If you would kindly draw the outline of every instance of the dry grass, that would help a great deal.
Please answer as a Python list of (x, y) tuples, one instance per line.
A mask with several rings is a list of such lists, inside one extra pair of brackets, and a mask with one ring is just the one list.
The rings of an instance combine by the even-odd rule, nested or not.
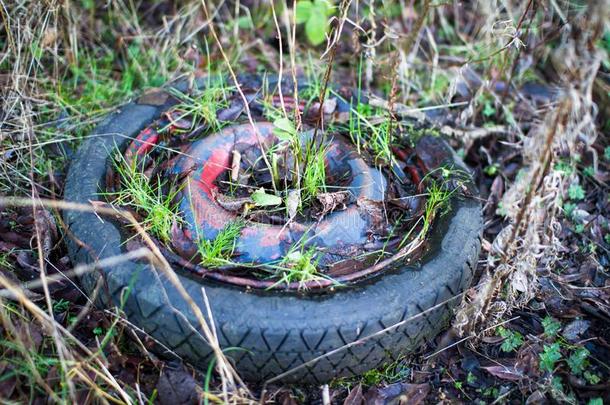
[[(0, 370), (9, 362), (24, 383), (39, 388), (14, 394), (22, 401), (44, 396), (55, 402), (146, 403), (155, 399), (155, 390), (143, 392), (138, 383), (127, 383), (118, 378), (105, 354), (106, 344), (119, 345), (119, 339), (108, 332), (102, 340), (86, 342), (54, 314), (53, 284), (95, 269), (75, 263), (73, 273), (55, 273), (50, 253), (62, 249), (58, 238), (49, 237), (50, 227), (71, 237), (61, 226), (60, 211), (72, 209), (94, 211), (101, 215), (118, 215), (115, 210), (98, 206), (83, 206), (61, 201), (62, 183), (70, 156), (98, 120), (118, 105), (142, 91), (178, 77), (191, 77), (208, 69), (228, 69), (234, 82), (239, 71), (255, 64), (296, 78), (310, 49), (298, 39), (295, 12), (264, 1), (253, 0), (254, 6), (193, 0), (177, 6), (163, 1), (150, 3), (119, 0), (104, 2), (0, 0), (0, 50), (0, 92), (2, 99), (0, 115), (0, 194), (19, 198), (0, 198), (0, 208), (27, 207), (47, 219), (35, 221), (32, 242), (39, 279), (26, 283), (0, 272), (0, 312), (2, 340)], [(477, 10), (423, 0), (414, 10), (410, 2), (400, 1), (397, 12), (390, 3), (341, 1), (325, 48), (314, 51), (322, 68), (320, 100), (324, 101), (326, 87), (333, 74), (342, 75), (345, 63), (355, 64), (353, 54), (363, 55), (362, 89), (380, 92), (390, 102), (379, 101), (390, 113), (422, 117), (421, 107), (446, 108), (474, 69), (483, 80), (469, 100), (461, 104), (454, 124), (443, 130), (467, 149), (478, 140), (497, 133), (521, 154), (523, 170), (503, 195), (506, 227), (487, 246), (483, 276), (456, 316), (454, 329), (471, 337), (488, 333), (511, 310), (528, 302), (537, 292), (537, 273), (542, 269), (553, 269), (559, 255), (560, 205), (575, 177), (553, 169), (559, 157), (595, 152), (596, 110), (592, 97), (595, 76), (604, 56), (596, 44), (608, 26), (608, 0), (590, 1), (584, 8), (566, 1), (483, 1)], [(185, 291), (175, 273), (141, 226), (127, 213), (119, 213), (137, 229), (147, 247), (98, 264), (108, 265), (137, 257), (147, 258), (161, 274), (169, 278), (196, 314), (199, 323), (192, 326), (216, 351), (218, 384), (211, 393), (200, 390), (200, 398), (215, 402), (249, 402), (253, 397), (222, 353), (210, 313), (204, 314)], [(524, 54), (536, 61), (548, 60), (557, 76), (551, 81), (561, 90), (559, 99), (539, 110), (532, 107), (528, 125), (514, 119), (515, 100), (495, 88), (498, 83), (523, 83), (530, 71), (519, 66)], [(116, 308), (107, 310), (111, 331), (124, 327), (146, 354), (141, 334)], [(81, 323), (91, 309), (94, 297), (79, 297), (87, 303), (76, 319)], [(279, 37), (279, 51), (257, 34)], [(355, 43), (352, 52), (342, 53), (341, 45)], [(442, 35), (451, 45), (436, 43)], [(294, 120), (298, 129), (301, 121), (297, 110)], [(39, 333), (50, 338), (38, 342)], [(562, 44), (553, 49), (550, 41)]]

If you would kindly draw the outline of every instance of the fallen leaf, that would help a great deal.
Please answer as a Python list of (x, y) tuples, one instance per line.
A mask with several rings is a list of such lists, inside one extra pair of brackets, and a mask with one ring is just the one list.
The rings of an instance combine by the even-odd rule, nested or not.
[(571, 322), (563, 328), (562, 335), (569, 341), (573, 343), (578, 341), (583, 334), (589, 329), (591, 322), (586, 320), (576, 319)]
[(405, 404), (415, 405), (423, 403), (430, 391), (430, 385), (426, 383), (422, 384), (394, 383), (382, 388), (376, 387), (369, 389), (365, 395), (365, 400), (367, 405), (378, 405)]
[(294, 219), (298, 211), (298, 209), (301, 203), (301, 199), (299, 190), (290, 190), (286, 199), (286, 204), (288, 215), (290, 220)]
[(360, 405), (364, 404), (365, 399), (362, 392), (362, 386), (363, 385), (359, 384), (352, 388), (349, 394), (344, 401), (343, 405)]
[(198, 387), (194, 377), (181, 366), (176, 369), (167, 367), (163, 371), (157, 384), (159, 403), (170, 405), (197, 404), (199, 397)]
[(159, 106), (164, 105), (167, 101), (169, 97), (169, 93), (157, 88), (153, 88), (145, 92), (145, 93), (137, 99), (138, 104), (144, 104), (148, 105)]
[(267, 194), (263, 188), (260, 188), (251, 195), (252, 200), (256, 205), (261, 207), (272, 206), (278, 205), (282, 203), (282, 199), (275, 195), (271, 194)]
[(351, 194), (349, 191), (337, 191), (339, 192), (325, 193), (321, 193), (317, 195), (317, 199), (322, 205), (322, 212), (318, 215), (321, 217), (333, 211), (338, 207), (345, 209), (346, 205), (349, 201)]
[(515, 381), (519, 381), (526, 377), (525, 376), (522, 371), (514, 366), (495, 365), (495, 366), (480, 367), (485, 370), (494, 376), (504, 380)]

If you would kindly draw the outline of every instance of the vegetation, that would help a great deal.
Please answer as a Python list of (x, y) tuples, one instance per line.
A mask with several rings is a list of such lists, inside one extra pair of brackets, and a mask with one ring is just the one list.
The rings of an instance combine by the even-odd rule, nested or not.
[(175, 198), (181, 189), (176, 188), (168, 194), (163, 191), (169, 185), (159, 177), (151, 179), (141, 171), (138, 158), (129, 162), (119, 153), (114, 153), (116, 172), (120, 179), (121, 187), (118, 191), (103, 193), (114, 199), (114, 203), (120, 206), (127, 206), (144, 213), (144, 217), (141, 223), (143, 227), (164, 242), (170, 241), (172, 224), (181, 222)]
[[(416, 137), (422, 113), (436, 122), (435, 132), (447, 137), (474, 172), (484, 208), (486, 224), (475, 283), (452, 321), (451, 344), (445, 339), (355, 379), (336, 381), (320, 391), (283, 387), (274, 392), (277, 402), (322, 402), (329, 390), (333, 401), (406, 397), (412, 402), (520, 403), (542, 401), (599, 405), (609, 400), (604, 384), (608, 380), (607, 317), (610, 229), (607, 186), (610, 170), (608, 134), (608, 85), (610, 41), (607, 1), (560, 2), (548, 0), (520, 2), (352, 2), (344, 16), (341, 2), (323, 0), (284, 2), (135, 2), (127, 0), (54, 2), (17, 0), (0, 4), (2, 23), (0, 38), (0, 195), (25, 197), (33, 207), (13, 207), (0, 196), (0, 403), (141, 403), (212, 402), (257, 400), (258, 386), (247, 393), (214, 368), (207, 378), (187, 365), (176, 370), (149, 352), (153, 339), (129, 323), (120, 306), (99, 311), (80, 290), (71, 270), (96, 271), (69, 262), (64, 243), (70, 236), (60, 214), (71, 205), (62, 199), (66, 170), (82, 140), (91, 136), (93, 127), (109, 112), (173, 79), (208, 76), (208, 86), (200, 92), (177, 93), (176, 111), (193, 119), (189, 131), (205, 127), (216, 131), (226, 125), (216, 114), (230, 105), (226, 94), (237, 92), (230, 73), (282, 72), (285, 77), (303, 74), (311, 85), (299, 95), (309, 108), (323, 97), (337, 96), (326, 80), (384, 99), (387, 104), (358, 101), (341, 123), (361, 155), (370, 154), (375, 166), (387, 170), (395, 160), (395, 147), (412, 147), (396, 129), (399, 123)], [(302, 117), (291, 108), (264, 108), (278, 135), (299, 159), (291, 184), (281, 184), (280, 150), (266, 151), (274, 184), (253, 193), (250, 207), (289, 211), (290, 190), (302, 213), (329, 189), (324, 164), (324, 142), (300, 142)], [(114, 159), (121, 187), (107, 193), (108, 200), (135, 213), (144, 230), (160, 241), (170, 241), (172, 224), (180, 221), (174, 183), (143, 172), (140, 160)], [(450, 208), (449, 200), (465, 190), (438, 172), (426, 180), (424, 215), (403, 240), (403, 247), (427, 232), (438, 216)], [(283, 260), (266, 269), (250, 268), (285, 284), (324, 279), (316, 252), (297, 243)], [(214, 240), (198, 239), (199, 264), (210, 268), (231, 265), (243, 222), (235, 221), (222, 230)], [(131, 243), (117, 260), (151, 260), (150, 253), (135, 255)], [(54, 207), (37, 204), (40, 200), (56, 202)]]
[(237, 236), (239, 236), (244, 224), (239, 220), (230, 223), (221, 230), (213, 240), (209, 240), (201, 238), (198, 241), (198, 252), (201, 257), (201, 264), (204, 266), (213, 267), (225, 264), (231, 264), (231, 258), (235, 248)]

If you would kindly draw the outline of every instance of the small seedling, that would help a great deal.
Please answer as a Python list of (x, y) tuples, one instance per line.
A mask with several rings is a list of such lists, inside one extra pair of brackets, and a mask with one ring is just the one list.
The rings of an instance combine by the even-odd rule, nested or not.
[(594, 167), (590, 165), (590, 166), (585, 167), (583, 170), (583, 174), (588, 177), (594, 177), (595, 173), (595, 171)]
[(0, 269), (12, 270), (13, 266), (12, 262), (10, 258), (10, 257), (15, 251), (15, 249), (11, 249), (7, 251), (0, 253)]
[(504, 340), (500, 348), (504, 352), (511, 352), (515, 350), (521, 346), (524, 341), (523, 336), (519, 332), (510, 330), (500, 326), (497, 331), (500, 336), (504, 338)]
[(316, 253), (314, 248), (302, 251), (296, 250), (288, 253), (283, 260), (282, 265), (286, 267), (282, 272), (281, 281), (286, 283), (297, 282), (302, 283), (319, 278), (317, 267), (318, 261), (316, 257)]
[(572, 166), (568, 161), (564, 160), (560, 160), (554, 165), (554, 170), (560, 172), (565, 175), (569, 175), (573, 173), (574, 170)]
[(544, 345), (543, 352), (539, 355), (540, 363), (540, 368), (544, 371), (553, 372), (555, 365), (562, 357), (559, 343), (554, 343), (550, 345)]
[(583, 375), (585, 379), (586, 379), (588, 383), (593, 385), (598, 384), (601, 380), (601, 379), (598, 375), (593, 373), (589, 371), (585, 371)]
[(573, 374), (579, 375), (589, 366), (589, 362), (588, 358), (590, 353), (586, 348), (580, 347), (573, 352), (567, 360), (567, 363), (571, 370)]
[(565, 214), (568, 218), (571, 217), (577, 205), (571, 202), (568, 202), (564, 204), (563, 207)]
[(488, 166), (484, 169), (485, 174), (486, 174), (491, 177), (495, 176), (499, 171), (500, 166), (496, 163), (493, 164)]
[(299, 0), (296, 5), (296, 20), (297, 24), (305, 24), (305, 31), (307, 38), (312, 45), (319, 45), (325, 40), (329, 25), (328, 24), (328, 19), (334, 12), (332, 4), (327, 0), (315, 0), (311, 1), (307, 0)]
[(564, 393), (564, 387), (562, 382), (561, 377), (557, 376), (553, 376), (553, 377), (551, 380), (551, 388), (555, 391), (559, 393)]
[(578, 184), (573, 184), (569, 186), (568, 192), (569, 198), (574, 201), (579, 201), (584, 199), (585, 195), (584, 189)]
[(542, 321), (542, 323), (544, 330), (544, 335), (548, 337), (553, 337), (557, 335), (561, 328), (561, 323), (554, 318), (550, 316), (546, 316)]
[(70, 305), (70, 301), (68, 301), (64, 299), (59, 299), (53, 303), (53, 312), (58, 313), (62, 313), (67, 311)]

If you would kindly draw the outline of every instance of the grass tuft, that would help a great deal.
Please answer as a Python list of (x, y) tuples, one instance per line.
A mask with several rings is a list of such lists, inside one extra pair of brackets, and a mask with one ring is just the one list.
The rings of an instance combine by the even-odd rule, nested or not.
[(159, 178), (155, 181), (151, 181), (141, 170), (136, 158), (130, 164), (120, 153), (116, 153), (114, 162), (116, 173), (120, 177), (121, 189), (115, 192), (102, 193), (114, 198), (115, 205), (131, 207), (143, 215), (142, 227), (164, 242), (169, 242), (171, 238), (171, 228), (173, 223), (181, 221), (177, 205), (174, 200), (180, 189), (176, 189), (166, 194), (163, 190), (167, 184)]
[(312, 247), (306, 250), (298, 250), (294, 249), (285, 256), (280, 265), (278, 284), (283, 283), (290, 284), (288, 283), (297, 282), (301, 284), (306, 282), (322, 278), (317, 268), (319, 259), (316, 256), (315, 248)]
[(201, 265), (208, 267), (215, 267), (227, 264), (231, 264), (231, 258), (235, 249), (237, 239), (239, 236), (244, 225), (244, 221), (238, 220), (226, 225), (218, 234), (214, 240), (210, 240), (199, 238), (197, 242), (198, 253), (201, 255)]

